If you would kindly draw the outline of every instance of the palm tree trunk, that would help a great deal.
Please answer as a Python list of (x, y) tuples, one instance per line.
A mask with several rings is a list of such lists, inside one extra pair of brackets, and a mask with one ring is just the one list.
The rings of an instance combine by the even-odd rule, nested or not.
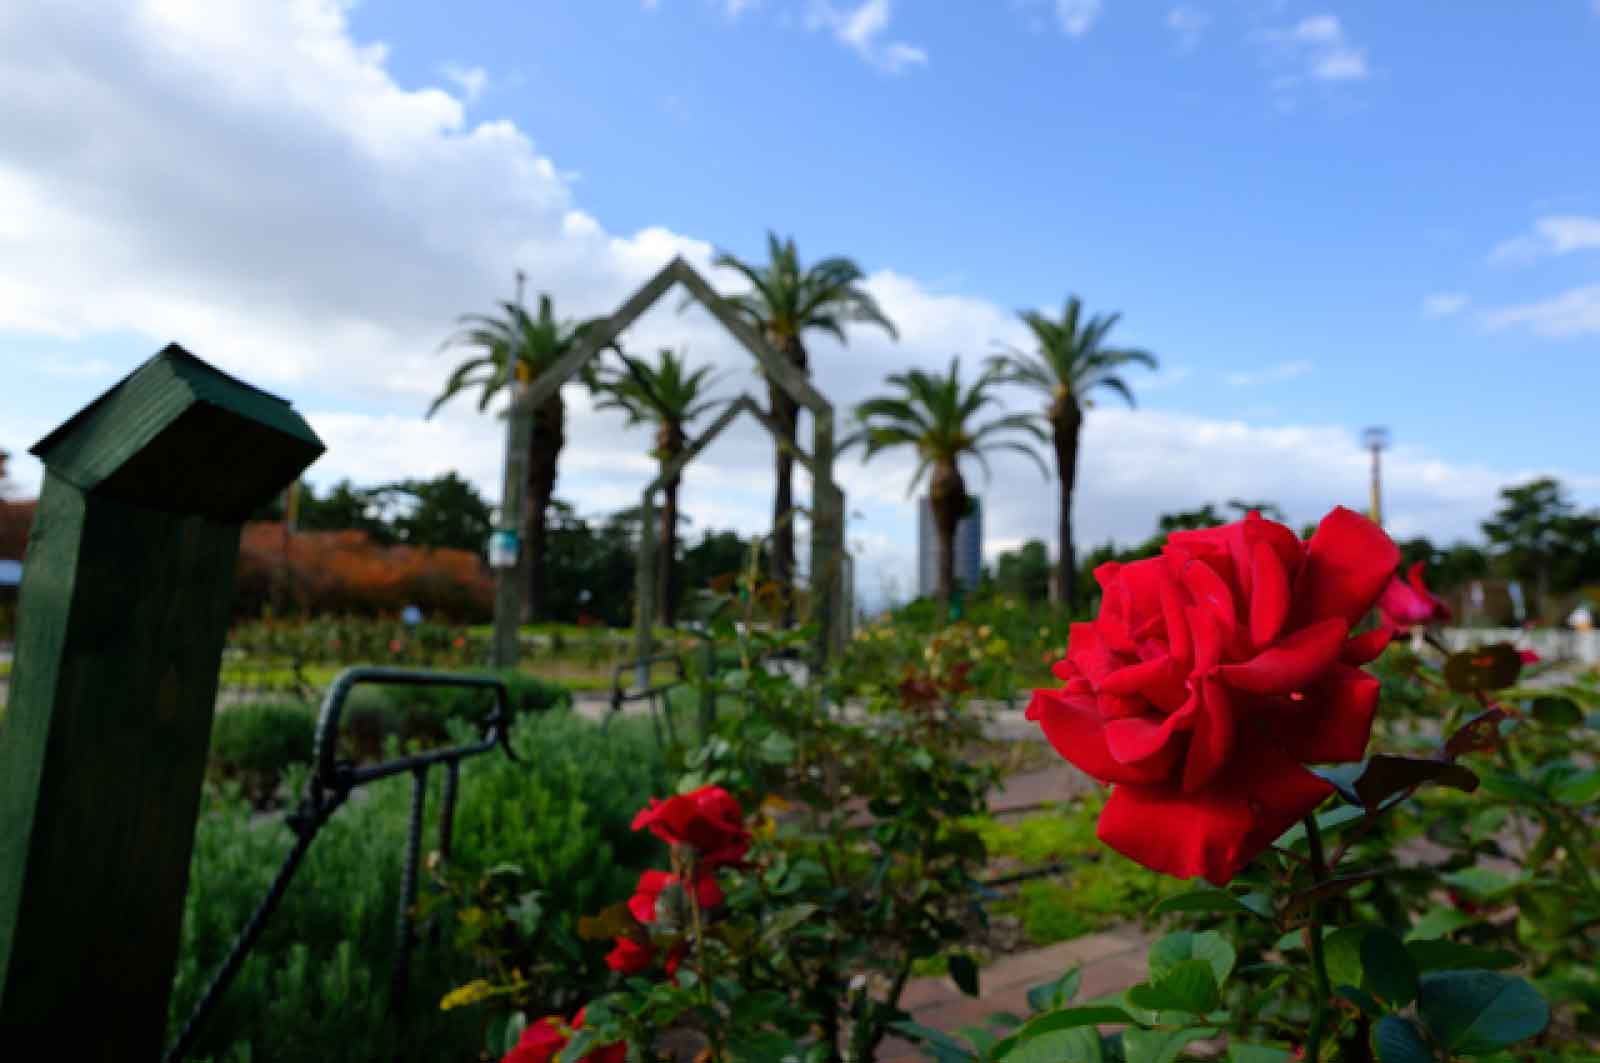
[(674, 593), (676, 581), (676, 561), (675, 557), (677, 516), (678, 508), (677, 501), (680, 478), (674, 477), (665, 484), (663, 490), (664, 499), (660, 515), (660, 553), (658, 557), (658, 615), (662, 626), (671, 627), (675, 621)]
[(942, 601), (950, 602), (955, 588), (954, 542), (956, 531), (966, 507), (966, 492), (959, 471), (953, 463), (936, 465), (931, 479), (929, 498), (938, 539), (938, 569), (937, 592)]
[[(784, 603), (780, 624), (786, 628), (794, 625), (794, 610), (795, 538), (792, 518), (786, 520), (793, 506), (793, 456), (784, 442), (774, 439), (774, 475), (775, 481), (771, 562), (771, 577), (785, 588)], [(769, 379), (769, 412), (774, 422), (798, 445), (799, 404), (775, 381)], [(789, 337), (775, 344), (783, 356), (803, 372), (807, 369), (807, 354), (798, 337)]]
[(524, 515), (526, 572), (528, 593), (524, 605), (523, 623), (543, 619), (545, 606), (545, 568), (547, 513), (556, 481), (559, 454), (564, 445), (564, 404), (558, 393), (535, 410), (530, 452), (527, 508)]
[(1075, 608), (1077, 601), (1077, 569), (1072, 527), (1072, 506), (1080, 433), (1083, 421), (1082, 412), (1075, 398), (1068, 396), (1061, 400), (1051, 419), (1059, 482), (1058, 537), (1058, 565), (1053, 586), (1055, 600), (1069, 609)]

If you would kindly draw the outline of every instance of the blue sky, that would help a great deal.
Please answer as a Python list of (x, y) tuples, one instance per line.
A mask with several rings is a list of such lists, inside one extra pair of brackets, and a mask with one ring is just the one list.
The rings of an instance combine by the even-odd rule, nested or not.
[[(1394, 431), (1390, 510), (1398, 533), (1470, 534), (1507, 479), (1550, 470), (1600, 503), (1600, 463), (1582, 443), (1600, 376), (1600, 144), (1600, 8), (1592, 0), (1404, 5), (1293, 0), (892, 2), (881, 0), (549, 0), (543, 3), (148, 2), (106, 19), (91, 2), (24, 2), (0, 13), (0, 39), (31, 45), (0, 52), (0, 87), (15, 104), (0, 126), (0, 445), (16, 453), (170, 338), (295, 400), (333, 445), (312, 479), (376, 479), (460, 468), (494, 493), (498, 429), (464, 407), (424, 424), (417, 416), (448, 365), (432, 353), (456, 314), (507, 296), (516, 265), (573, 314), (605, 311), (676, 252), (703, 266), (715, 247), (756, 256), (768, 227), (796, 235), (806, 258), (843, 252), (858, 259), (905, 333), (898, 345), (863, 334), (848, 353), (820, 343), (814, 355), (818, 385), (846, 406), (905, 364), (941, 365), (958, 350), (972, 362), (1015, 334), (1017, 307), (1058, 308), (1068, 291), (1124, 316), (1118, 337), (1158, 353), (1163, 370), (1137, 382), (1139, 412), (1097, 408), (1089, 428), (1080, 511), (1083, 540), (1142, 537), (1161, 510), (1239, 494), (1280, 499), (1298, 522), (1361, 498), (1360, 428), (1376, 421)], [(625, 504), (644, 480), (643, 443), (575, 400), (577, 427), (561, 490), (587, 510)], [(700, 524), (759, 528), (765, 506), (758, 436), (713, 446), (686, 502)], [(888, 581), (906, 574), (914, 527), (894, 463), (847, 472), (862, 548)], [(987, 487), (991, 547), (1049, 531), (1054, 515), (1036, 474), (1018, 461)], [(673, 342), (729, 367), (748, 365), (702, 318), (660, 308), (638, 327), (640, 347)], [(22, 489), (37, 483), (37, 465), (19, 463)]]

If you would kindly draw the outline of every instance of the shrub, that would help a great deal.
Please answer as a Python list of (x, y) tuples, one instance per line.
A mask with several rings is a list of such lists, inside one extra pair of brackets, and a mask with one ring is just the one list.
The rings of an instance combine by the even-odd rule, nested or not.
[(311, 762), (314, 741), (315, 711), (304, 703), (281, 700), (270, 700), (244, 703), (221, 709), (214, 716), (207, 776), (214, 782), (237, 782), (245, 795), (258, 807), (272, 800), (290, 764)]
[[(399, 877), (410, 804), (410, 781), (400, 777), (366, 788), (326, 824), (257, 946), (206, 1026), (192, 1056), (227, 1063), (248, 1060), (338, 1060), (386, 1058), (401, 1050), (407, 1058), (472, 1059), (483, 1039), (478, 1016), (464, 1011), (440, 1012), (438, 1001), (452, 987), (474, 976), (471, 957), (452, 947), (453, 925), (437, 936), (424, 932), (413, 958), (409, 1024), (401, 1028), (388, 1015), (388, 983), (393, 957)], [(643, 721), (621, 720), (607, 734), (567, 712), (519, 720), (511, 736), (520, 764), (493, 752), (463, 764), (451, 865), (466, 875), (516, 861), (516, 889), (544, 897), (541, 949), (561, 940), (572, 949), (564, 995), (578, 1000), (605, 982), (600, 949), (577, 945), (576, 916), (626, 897), (641, 871), (657, 854), (650, 838), (630, 831), (631, 815), (661, 784), (666, 772)], [(197, 831), (169, 1029), (174, 1037), (286, 856), (293, 838), (277, 819), (251, 821), (248, 806), (232, 790), (208, 793)], [(427, 806), (425, 846), (435, 838), (442, 772), (434, 771)], [(439, 908), (436, 918), (455, 920), (457, 912)]]

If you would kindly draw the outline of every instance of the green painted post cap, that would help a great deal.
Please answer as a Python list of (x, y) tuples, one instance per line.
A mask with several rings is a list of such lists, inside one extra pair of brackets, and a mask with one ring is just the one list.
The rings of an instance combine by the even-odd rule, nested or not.
[(323, 443), (288, 402), (226, 374), (174, 344), (170, 344), (31, 448), (52, 475), (93, 494), (156, 509), (240, 523), (284, 488), (326, 449)]

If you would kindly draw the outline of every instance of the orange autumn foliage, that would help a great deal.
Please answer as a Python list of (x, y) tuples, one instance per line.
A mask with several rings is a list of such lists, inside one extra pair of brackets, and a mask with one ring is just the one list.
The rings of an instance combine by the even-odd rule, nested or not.
[[(308, 614), (393, 614), (414, 603), (432, 620), (479, 621), (492, 615), (494, 582), (480, 556), (458, 549), (378, 545), (362, 530), (298, 532), (288, 538), (288, 600), (293, 611)], [(281, 522), (247, 523), (242, 536), (235, 612), (254, 616), (265, 605), (279, 601), (284, 579), (285, 529)]]

